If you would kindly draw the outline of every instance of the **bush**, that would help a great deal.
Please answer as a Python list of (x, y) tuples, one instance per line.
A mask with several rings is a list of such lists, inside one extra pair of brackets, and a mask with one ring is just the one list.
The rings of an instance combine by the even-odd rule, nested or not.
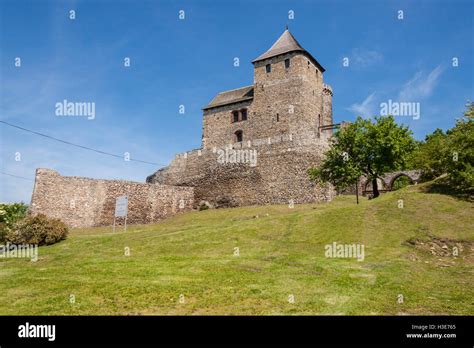
[(201, 203), (201, 205), (199, 207), (199, 211), (209, 210), (207, 209), (209, 209), (209, 205), (208, 205), (205, 203)]
[(43, 214), (39, 214), (35, 216), (30, 216), (23, 219), (14, 224), (13, 228), (9, 231), (7, 233), (5, 238), (7, 242), (14, 244), (27, 244), (48, 245), (56, 243), (67, 238), (68, 228), (61, 220), (57, 219), (49, 218)]
[(392, 189), (393, 191), (401, 189), (408, 186), (412, 184), (412, 182), (410, 178), (406, 176), (400, 176), (393, 182)]
[(27, 205), (22, 202), (21, 203), (5, 204), (0, 204), (0, 242), (3, 242), (7, 232), (11, 230), (15, 222), (25, 217), (28, 209), (28, 205)]

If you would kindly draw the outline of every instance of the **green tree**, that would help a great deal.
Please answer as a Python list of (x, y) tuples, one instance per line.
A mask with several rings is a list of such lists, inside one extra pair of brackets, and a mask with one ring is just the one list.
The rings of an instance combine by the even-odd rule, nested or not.
[(446, 159), (448, 155), (448, 136), (440, 129), (436, 129), (433, 133), (426, 136), (424, 142), (420, 142), (416, 150), (410, 160), (410, 168), (422, 170), (423, 180), (431, 180), (447, 172)]
[(447, 150), (443, 164), (449, 176), (448, 181), (455, 190), (472, 192), (474, 189), (474, 128), (474, 103), (470, 102), (467, 106), (464, 116), (457, 120), (455, 127), (447, 131)]
[(425, 141), (418, 144), (417, 149), (413, 154), (409, 160), (411, 169), (419, 169), (423, 171), (423, 180), (430, 180), (445, 174), (449, 174), (443, 182), (457, 191), (474, 191), (474, 175), (473, 171), (474, 159), (474, 103), (467, 103), (467, 108), (462, 117), (456, 121), (456, 126), (444, 133), (441, 129), (436, 129), (433, 133), (426, 136)]
[(401, 169), (404, 167), (409, 156), (415, 148), (416, 144), (408, 127), (397, 125), (392, 115), (375, 117), (374, 121), (358, 117), (355, 122), (343, 127), (336, 132), (332, 140), (329, 151), (320, 167), (308, 169), (308, 173), (313, 180), (320, 182), (329, 182), (338, 189), (344, 189), (354, 184), (361, 175), (365, 175), (372, 183), (374, 198), (379, 196), (377, 180), (386, 173)]

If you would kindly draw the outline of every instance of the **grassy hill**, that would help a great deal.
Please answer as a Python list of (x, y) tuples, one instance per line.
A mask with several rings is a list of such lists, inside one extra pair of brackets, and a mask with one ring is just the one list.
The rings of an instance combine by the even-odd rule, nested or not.
[[(25, 259), (0, 259), (0, 315), (148, 314), (278, 314), (329, 315), (448, 314), (474, 314), (474, 255), (474, 227), (472, 203), (446, 195), (425, 193), (426, 185), (417, 185), (383, 195), (379, 198), (356, 205), (354, 196), (339, 197), (329, 204), (311, 205), (247, 207), (186, 213), (154, 225), (133, 226), (125, 233), (119, 229), (114, 235), (111, 228), (74, 229), (67, 240), (55, 245), (39, 248), (39, 260), (35, 263)], [(365, 260), (325, 257), (325, 245), (335, 242), (343, 244), (362, 243), (365, 248)], [(452, 256), (453, 246), (460, 250), (458, 258)], [(131, 256), (125, 256), (125, 248), (129, 248)], [(294, 295), (294, 303), (289, 302), (289, 295)], [(403, 199), (403, 208), (399, 208), (399, 199)], [(75, 303), (70, 302), (71, 295), (75, 295)], [(399, 295), (403, 295), (403, 303), (399, 303)], [(237, 246), (240, 256), (234, 255)]]

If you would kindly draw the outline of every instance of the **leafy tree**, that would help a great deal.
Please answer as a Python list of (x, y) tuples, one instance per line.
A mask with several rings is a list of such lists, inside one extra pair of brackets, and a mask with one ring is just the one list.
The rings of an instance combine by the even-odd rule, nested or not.
[(422, 171), (423, 180), (431, 180), (447, 172), (446, 162), (446, 158), (448, 154), (448, 136), (440, 129), (436, 129), (433, 133), (426, 136), (424, 142), (420, 142), (409, 161), (410, 162), (409, 167), (412, 169), (418, 169)]
[(325, 159), (319, 168), (312, 168), (307, 171), (312, 179), (319, 182), (329, 182), (339, 189), (344, 189), (355, 183), (361, 175), (365, 175), (372, 183), (374, 198), (379, 196), (377, 180), (386, 173), (398, 170), (404, 167), (409, 156), (415, 148), (416, 144), (408, 127), (397, 125), (392, 115), (376, 117), (374, 121), (358, 117), (355, 122), (341, 128), (335, 133)]
[(425, 141), (419, 143), (417, 149), (411, 157), (409, 167), (415, 169), (421, 169), (423, 173), (423, 180), (430, 180), (445, 174), (449, 174), (444, 182), (457, 191), (474, 191), (474, 175), (473, 171), (474, 159), (474, 103), (467, 103), (467, 109), (462, 117), (456, 121), (456, 126), (445, 133), (441, 129), (436, 129), (433, 133), (426, 136)]
[(457, 120), (455, 127), (447, 131), (447, 152), (445, 157), (444, 166), (449, 175), (448, 179), (450, 186), (459, 191), (466, 191), (470, 192), (474, 191), (474, 107), (474, 103), (467, 103), (467, 108), (463, 117)]

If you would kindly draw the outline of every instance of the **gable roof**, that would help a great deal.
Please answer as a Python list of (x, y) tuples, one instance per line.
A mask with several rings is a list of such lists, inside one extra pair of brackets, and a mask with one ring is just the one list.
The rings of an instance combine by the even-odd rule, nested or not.
[(254, 88), (252, 84), (251, 86), (247, 86), (236, 89), (221, 92), (214, 97), (208, 105), (203, 108), (203, 110), (221, 106), (253, 99), (253, 94)]
[(273, 45), (264, 53), (251, 62), (253, 63), (273, 57), (291, 52), (301, 52), (309, 57), (318, 68), (323, 72), (326, 71), (313, 56), (303, 48), (289, 31), (287, 28), (283, 33)]

